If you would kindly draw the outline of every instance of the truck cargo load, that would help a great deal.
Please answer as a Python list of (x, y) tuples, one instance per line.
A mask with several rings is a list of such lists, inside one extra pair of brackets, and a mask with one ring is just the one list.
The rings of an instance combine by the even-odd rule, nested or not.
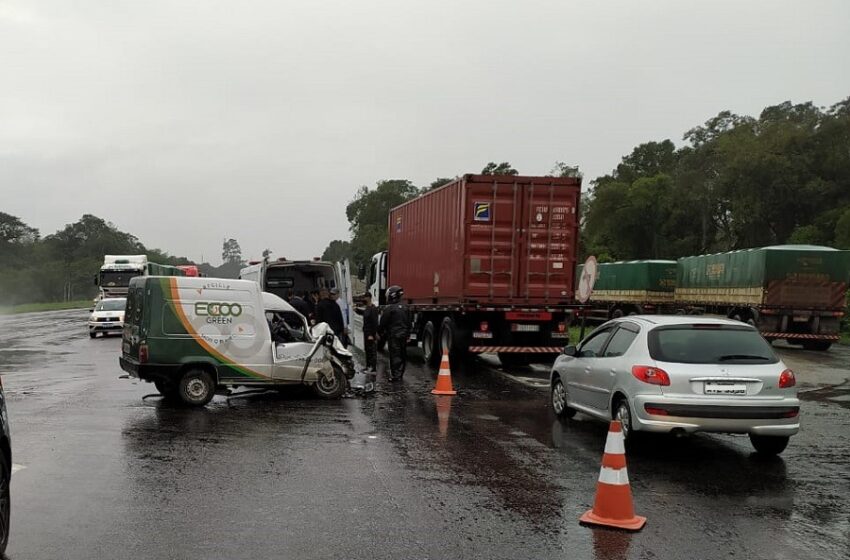
[[(674, 295), (678, 262), (671, 260), (633, 260), (598, 264), (598, 276), (589, 300), (592, 317), (606, 320), (632, 314), (675, 313)], [(583, 265), (578, 265), (576, 279), (580, 278)]]
[(492, 175), (466, 175), (389, 211), (389, 250), (373, 256), (367, 283), (374, 300), (384, 304), (384, 294), (389, 285), (401, 285), (405, 292), (403, 300), (414, 316), (412, 339), (421, 342), (426, 361), (436, 365), (443, 350), (455, 355), (497, 353), (504, 364), (519, 365), (551, 359), (568, 343), (568, 328), (573, 306), (576, 256), (578, 252), (578, 224), (581, 178)]
[(412, 303), (437, 304), (567, 305), (573, 299), (578, 236), (578, 208), (580, 193), (580, 180), (575, 178), (467, 175), (446, 185), (393, 209), (389, 219), (389, 282), (405, 286), (405, 299)]
[(839, 339), (839, 322), (845, 311), (847, 290), (850, 279), (850, 252), (826, 247), (807, 245), (780, 245), (679, 259), (675, 299), (678, 304), (727, 310), (729, 316), (758, 326), (763, 335), (770, 339), (784, 338), (791, 342), (815, 349), (826, 349), (831, 342)]

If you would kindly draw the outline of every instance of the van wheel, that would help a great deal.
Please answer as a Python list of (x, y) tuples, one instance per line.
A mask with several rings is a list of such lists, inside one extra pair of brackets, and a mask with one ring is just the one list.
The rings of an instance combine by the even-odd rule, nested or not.
[(341, 397), (344, 393), (347, 387), (347, 381), (342, 371), (334, 365), (333, 370), (333, 374), (329, 377), (320, 375), (317, 381), (312, 386), (314, 393), (318, 396), (325, 399), (336, 399)]
[(764, 455), (777, 455), (783, 452), (789, 443), (790, 437), (788, 436), (766, 436), (751, 434), (749, 436), (751, 442), (757, 453)]
[(8, 459), (4, 453), (0, 452), (0, 556), (6, 551), (9, 538), (10, 520), (10, 467)]
[(191, 406), (204, 406), (213, 398), (215, 390), (215, 385), (211, 375), (206, 371), (199, 369), (191, 369), (186, 372), (180, 380), (177, 387), (177, 394), (182, 402)]
[(441, 358), (440, 348), (436, 334), (436, 329), (434, 324), (432, 321), (428, 321), (423, 328), (422, 339), (422, 346), (424, 357), (426, 364), (432, 367), (438, 366)]

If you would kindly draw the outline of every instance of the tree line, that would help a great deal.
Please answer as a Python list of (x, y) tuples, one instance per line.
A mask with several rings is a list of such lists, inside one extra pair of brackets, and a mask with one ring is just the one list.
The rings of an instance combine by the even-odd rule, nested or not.
[[(197, 264), (186, 258), (174, 256), (155, 248), (148, 248), (133, 235), (122, 231), (102, 218), (88, 214), (50, 235), (42, 237), (37, 229), (30, 226), (16, 216), (0, 212), (0, 305), (5, 306), (37, 302), (54, 302), (93, 298), (98, 292), (93, 280), (103, 263), (103, 257), (107, 254), (126, 255), (145, 254), (151, 262), (173, 265)], [(222, 258), (224, 262), (219, 268), (206, 263), (198, 264), (200, 271), (207, 276), (236, 278), (243, 263), (238, 242), (234, 239), (228, 239), (223, 242)]]
[[(670, 139), (654, 140), (636, 146), (610, 173), (591, 181), (582, 197), (580, 257), (593, 254), (602, 261), (669, 258), (786, 243), (815, 244), (850, 249), (850, 97), (825, 109), (810, 102), (798, 104), (787, 102), (765, 108), (757, 118), (726, 111), (685, 132), (678, 148)], [(387, 248), (387, 224), (389, 209), (448, 181), (443, 178), (418, 189), (409, 179), (380, 180), (374, 188), (360, 187), (346, 209), (352, 239), (331, 241), (324, 254), (325, 259), (350, 258), (362, 269), (374, 253)], [(558, 161), (548, 176), (581, 176), (577, 167)], [(509, 163), (487, 163), (482, 174), (518, 174)]]

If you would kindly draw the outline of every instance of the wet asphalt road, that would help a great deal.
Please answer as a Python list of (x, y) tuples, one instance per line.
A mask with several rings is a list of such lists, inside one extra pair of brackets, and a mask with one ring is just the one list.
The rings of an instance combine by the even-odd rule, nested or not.
[[(165, 405), (151, 385), (118, 378), (119, 338), (89, 340), (84, 327), (85, 311), (0, 317), (0, 372), (6, 389), (13, 440), (12, 529), (8, 555), (11, 559), (239, 558), (597, 558), (700, 558), (838, 559), (850, 557), (850, 352), (845, 346), (823, 354), (783, 348), (783, 358), (795, 369), (804, 394), (803, 428), (780, 459), (761, 460), (752, 455), (747, 437), (702, 436), (680, 439), (652, 438), (627, 456), (637, 511), (650, 519), (643, 532), (633, 535), (579, 527), (578, 518), (592, 503), (607, 426), (581, 417), (561, 423), (548, 410), (546, 393), (499, 374), (484, 360), (453, 376), (460, 393), (441, 411), (430, 392), (435, 374), (414, 360), (402, 385), (380, 384), (376, 397), (325, 402), (298, 391), (227, 398), (219, 396), (205, 409), (189, 410)], [(534, 370), (510, 372), (517, 377), (534, 377)]]

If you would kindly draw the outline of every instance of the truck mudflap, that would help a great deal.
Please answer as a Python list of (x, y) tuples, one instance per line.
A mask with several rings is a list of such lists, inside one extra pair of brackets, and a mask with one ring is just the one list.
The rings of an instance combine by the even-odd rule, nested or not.
[(542, 354), (553, 353), (560, 353), (563, 349), (563, 347), (557, 346), (534, 346), (530, 347), (518, 346), (469, 346), (469, 352), (474, 353), (538, 353)]
[(766, 338), (773, 338), (796, 339), (811, 340), (834, 341), (840, 341), (840, 335), (836, 334), (817, 334), (799, 333), (777, 332), (761, 332), (762, 336)]

